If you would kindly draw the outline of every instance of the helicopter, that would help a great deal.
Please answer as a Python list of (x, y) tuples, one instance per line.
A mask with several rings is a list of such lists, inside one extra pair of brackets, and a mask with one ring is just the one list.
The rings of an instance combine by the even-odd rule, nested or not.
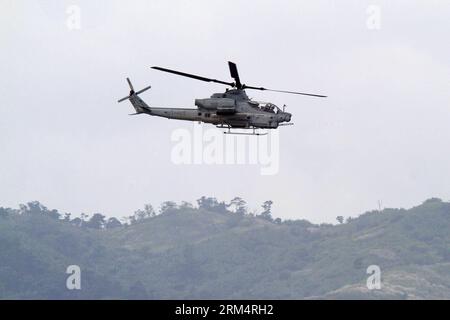
[[(327, 96), (308, 93), (290, 91), (269, 89), (262, 87), (251, 86), (241, 83), (236, 64), (229, 61), (228, 64), (231, 77), (235, 80), (232, 82), (228, 82), (155, 66), (150, 67), (153, 69), (169, 73), (202, 81), (223, 84), (231, 87), (231, 89), (227, 89), (222, 93), (213, 93), (210, 98), (195, 99), (195, 105), (198, 109), (188, 108), (179, 108), (149, 107), (138, 95), (146, 91), (152, 87), (150, 86), (136, 92), (129, 78), (127, 80), (130, 90), (129, 95), (117, 101), (120, 102), (129, 100), (133, 106), (136, 112), (131, 115), (145, 114), (172, 119), (202, 122), (212, 124), (219, 128), (226, 129), (225, 134), (264, 135), (268, 133), (260, 133), (255, 131), (258, 129), (276, 129), (281, 126), (293, 125), (291, 121), (292, 114), (285, 111), (285, 105), (282, 109), (272, 103), (254, 101), (247, 96), (245, 89), (278, 92), (324, 98)], [(240, 129), (253, 130), (250, 132), (242, 132), (232, 131), (232, 129)]]

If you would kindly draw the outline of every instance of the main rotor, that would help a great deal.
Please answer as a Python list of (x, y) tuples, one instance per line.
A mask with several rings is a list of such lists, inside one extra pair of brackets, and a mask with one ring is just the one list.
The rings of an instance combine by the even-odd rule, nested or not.
[(233, 78), (235, 82), (228, 82), (224, 81), (191, 74), (169, 69), (156, 66), (152, 66), (151, 68), (161, 71), (170, 73), (190, 78), (202, 81), (208, 82), (212, 82), (226, 85), (238, 90), (253, 89), (253, 90), (268, 91), (285, 93), (301, 95), (317, 97), (325, 98), (326, 96), (322, 95), (300, 92), (280, 90), (270, 89), (262, 87), (253, 86), (245, 85), (247, 84), (242, 84), (238, 73), (237, 67), (235, 63), (229, 61), (228, 64), (230, 72), (231, 78)]

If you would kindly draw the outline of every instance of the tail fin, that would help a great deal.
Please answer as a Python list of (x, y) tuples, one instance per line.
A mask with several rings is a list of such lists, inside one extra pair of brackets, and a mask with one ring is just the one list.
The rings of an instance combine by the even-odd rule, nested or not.
[(151, 112), (151, 108), (140, 98), (137, 96), (151, 88), (151, 86), (149, 86), (143, 89), (136, 92), (135, 92), (132, 84), (129, 78), (127, 78), (127, 82), (128, 82), (130, 88), (130, 92), (128, 96), (118, 100), (119, 103), (126, 100), (130, 100), (130, 101), (135, 109), (137, 114), (143, 113), (147, 113)]

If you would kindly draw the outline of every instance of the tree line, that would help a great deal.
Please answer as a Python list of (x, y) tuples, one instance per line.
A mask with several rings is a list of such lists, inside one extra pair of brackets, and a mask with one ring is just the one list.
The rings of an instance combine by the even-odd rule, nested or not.
[(197, 200), (196, 206), (189, 202), (184, 201), (179, 204), (173, 201), (164, 201), (156, 211), (151, 204), (145, 204), (143, 208), (135, 211), (132, 215), (123, 217), (119, 219), (114, 217), (107, 217), (101, 213), (94, 213), (90, 215), (83, 213), (76, 217), (72, 217), (72, 213), (61, 213), (55, 209), (49, 209), (44, 205), (38, 201), (32, 201), (25, 204), (20, 204), (18, 209), (0, 207), (0, 217), (7, 217), (11, 215), (43, 215), (52, 219), (66, 222), (78, 227), (97, 229), (110, 229), (132, 225), (148, 219), (175, 211), (194, 210), (203, 210), (223, 214), (232, 214), (240, 216), (251, 216), (263, 219), (267, 221), (279, 224), (282, 222), (281, 218), (272, 218), (272, 209), (273, 201), (269, 200), (265, 201), (261, 206), (262, 210), (258, 213), (249, 211), (246, 201), (240, 197), (235, 197), (228, 202), (220, 201), (213, 197), (207, 197), (203, 196)]

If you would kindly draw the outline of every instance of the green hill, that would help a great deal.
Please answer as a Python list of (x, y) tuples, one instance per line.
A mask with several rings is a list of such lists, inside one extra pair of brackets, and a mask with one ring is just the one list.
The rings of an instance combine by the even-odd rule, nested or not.
[[(339, 225), (315, 225), (303, 220), (291, 221), (273, 221), (269, 215), (255, 217), (250, 215), (230, 212), (223, 205), (207, 206), (203, 204), (198, 208), (169, 206), (159, 215), (145, 217), (127, 225), (118, 223), (107, 225), (101, 216), (100, 222), (63, 219), (56, 210), (51, 211), (35, 202), (18, 210), (0, 208), (0, 298), (5, 299), (107, 299), (142, 299), (265, 299), (342, 299), (450, 299), (450, 204), (437, 199), (431, 199), (412, 209), (388, 209), (366, 213)], [(70, 291), (66, 287), (66, 268), (70, 265), (79, 265), (81, 269), (82, 289)], [(368, 290), (366, 268), (371, 265), (380, 266), (382, 285), (380, 290)]]

